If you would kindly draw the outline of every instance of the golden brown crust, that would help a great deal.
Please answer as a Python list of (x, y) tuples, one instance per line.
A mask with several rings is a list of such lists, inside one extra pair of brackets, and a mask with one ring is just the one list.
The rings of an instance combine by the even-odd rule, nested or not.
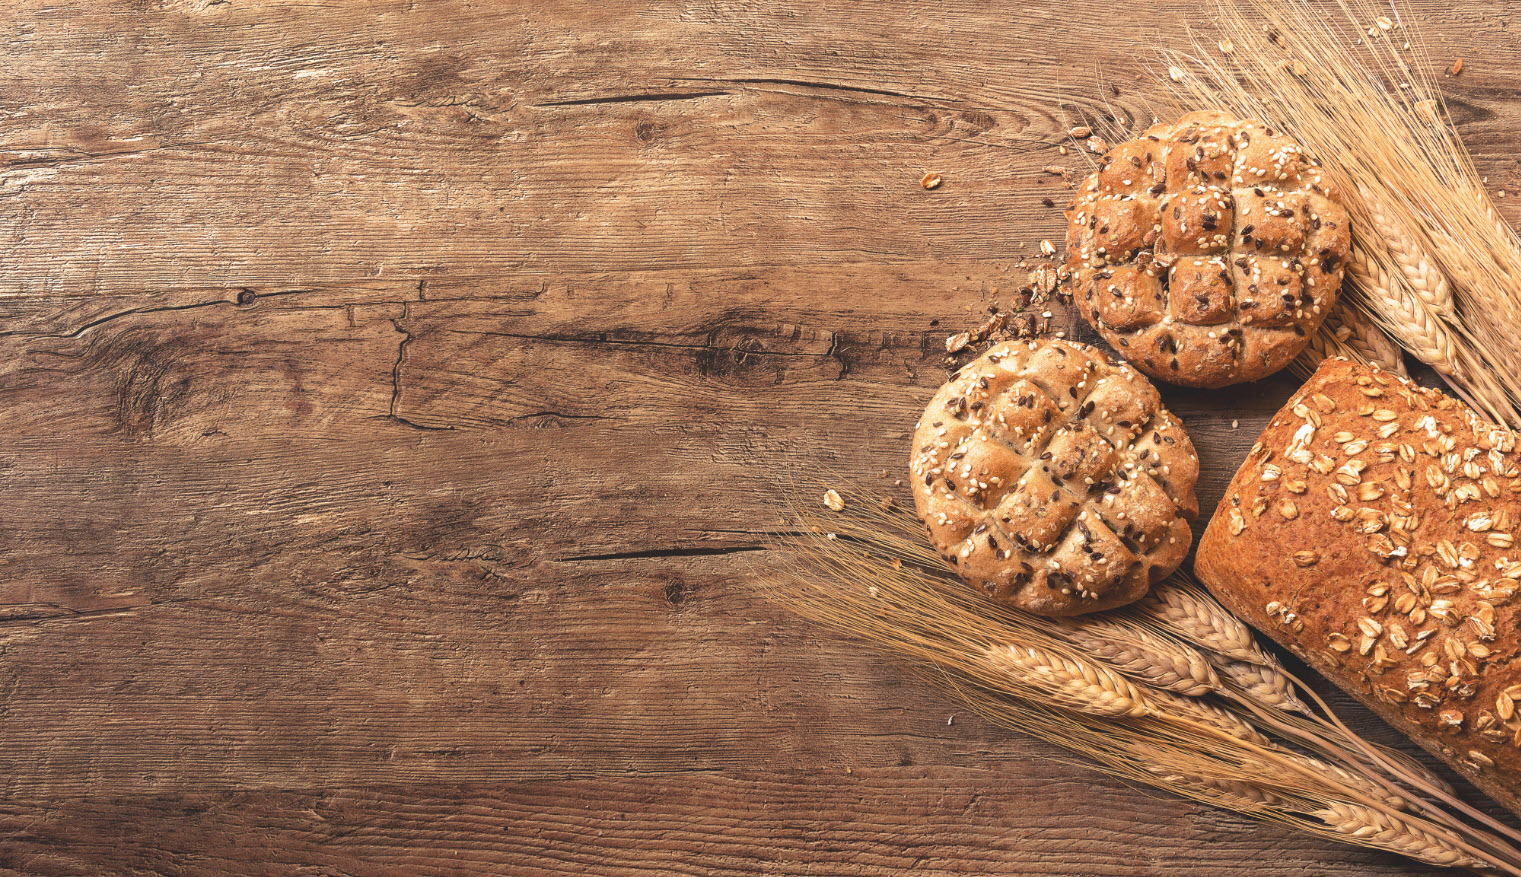
[(1074, 615), (1133, 602), (1181, 562), (1192, 540), (1187, 520), (1196, 517), (1197, 456), (1182, 426), (1161, 406), (1155, 387), (1125, 364), (1115, 365), (1092, 346), (1058, 340), (1001, 343), (962, 369), (934, 396), (916, 430), (911, 468), (917, 509), (938, 551), (970, 582), (1011, 605), (1048, 615)]
[(1216, 112), (1186, 114), (1176, 124), (1155, 126), (1138, 139), (1115, 146), (1078, 191), (1068, 214), (1067, 260), (1075, 299), (1085, 319), (1129, 361), (1152, 377), (1187, 386), (1216, 387), (1265, 377), (1288, 364), (1301, 352), (1335, 303), (1350, 242), (1346, 215), (1335, 192), (1292, 139), (1256, 121), (1238, 121)]
[(1268, 426), (1232, 482), (1200, 542), (1194, 573), (1228, 606), (1512, 809), (1521, 813), (1521, 642), (1514, 596), (1521, 581), (1521, 548), (1513, 545), (1521, 520), (1521, 462), (1512, 433), (1484, 424), (1458, 401), (1379, 370), (1335, 359), (1327, 360)]

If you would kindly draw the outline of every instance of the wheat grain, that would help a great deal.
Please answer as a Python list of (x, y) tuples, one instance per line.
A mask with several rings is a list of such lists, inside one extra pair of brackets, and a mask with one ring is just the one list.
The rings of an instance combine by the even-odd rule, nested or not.
[(1054, 626), (1055, 633), (1093, 657), (1103, 661), (1124, 674), (1158, 688), (1189, 696), (1201, 695), (1221, 689), (1220, 680), (1208, 661), (1195, 649), (1152, 633), (1139, 626), (1104, 617), (1089, 617), (1061, 621)]
[(1022, 681), (1045, 694), (1054, 702), (1066, 708), (1089, 714), (1113, 717), (1139, 717), (1152, 714), (1154, 709), (1136, 686), (1118, 673), (1091, 662), (1057, 654), (1048, 650), (1029, 646), (1004, 645), (989, 647), (984, 656), (994, 670), (1018, 674)]
[(1204, 593), (1182, 583), (1180, 575), (1158, 584), (1138, 605), (1136, 611), (1156, 624), (1191, 642), (1231, 659), (1253, 662), (1262, 660), (1262, 655), (1246, 625)]
[(1435, 835), (1416, 825), (1409, 819), (1348, 802), (1334, 802), (1325, 808), (1311, 813), (1336, 832), (1366, 846), (1393, 851), (1424, 862), (1451, 867), (1482, 868), (1485, 864), (1446, 840)]

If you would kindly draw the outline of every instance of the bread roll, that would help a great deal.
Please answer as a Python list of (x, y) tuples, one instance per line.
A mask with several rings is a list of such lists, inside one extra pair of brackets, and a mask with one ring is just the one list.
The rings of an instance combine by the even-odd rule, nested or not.
[(1261, 378), (1287, 365), (1303, 350), (1336, 301), (1350, 244), (1347, 218), (1336, 191), (1290, 137), (1257, 121), (1241, 121), (1213, 111), (1186, 114), (1176, 124), (1156, 125), (1139, 138), (1115, 146), (1077, 192), (1068, 216), (1067, 264), (1078, 309), (1103, 338), (1138, 369), (1158, 379), (1187, 386), (1216, 387)]
[(1134, 601), (1182, 562), (1193, 539), (1188, 522), (1196, 517), (1197, 458), (1188, 436), (1161, 403), (1155, 387), (1126, 364), (1114, 364), (1097, 349), (1071, 341), (1045, 340), (999, 344), (963, 368), (934, 396), (916, 430), (911, 468), (917, 509), (937, 550), (970, 582), (1010, 605), (1047, 615), (1064, 616), (1110, 608)]

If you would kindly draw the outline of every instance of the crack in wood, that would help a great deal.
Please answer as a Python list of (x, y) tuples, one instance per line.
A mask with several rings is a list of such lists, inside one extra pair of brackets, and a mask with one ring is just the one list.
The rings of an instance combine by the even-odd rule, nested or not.
[(614, 95), (544, 102), (532, 105), (537, 108), (605, 104), (640, 102), (671, 101), (688, 100), (731, 95), (730, 91), (702, 91), (696, 92), (662, 93), (648, 93), (625, 95)]
[(676, 81), (722, 83), (744, 85), (779, 85), (813, 89), (899, 98), (930, 103), (944, 103), (955, 104), (962, 103), (961, 99), (942, 96), (923, 95), (886, 89), (830, 82), (769, 77), (723, 78), (701, 77), (680, 77)]
[[(258, 293), (246, 287), (238, 287), (239, 291), (233, 299), (219, 298), (177, 305), (146, 306), (126, 309), (110, 313), (91, 320), (70, 331), (64, 332), (30, 332), (10, 330), (0, 331), (0, 337), (78, 339), (91, 330), (123, 318), (136, 315), (147, 315), (192, 310), (220, 305), (248, 307), (260, 299), (265, 299), (312, 293), (314, 289), (297, 289)], [(340, 306), (316, 305), (309, 307), (314, 310), (333, 309)]]
[(0, 165), (8, 169), (35, 169), (85, 163), (94, 160), (103, 160), (121, 157), (146, 154), (168, 148), (160, 144), (146, 147), (95, 151), (72, 148), (42, 149), (21, 149), (0, 160)]
[(94, 609), (77, 609), (55, 602), (36, 603), (32, 605), (53, 610), (47, 611), (41, 608), (31, 611), (22, 611), (0, 617), (0, 629), (11, 626), (59, 621), (80, 621), (111, 617), (135, 615), (139, 610), (165, 605), (197, 602), (195, 597), (183, 597), (153, 600), (144, 604)]
[(510, 417), (507, 421), (509, 423), (521, 420), (544, 417), (573, 420), (608, 420), (612, 418), (600, 415), (588, 414), (573, 414), (550, 410), (543, 410)]
[(884, 89), (827, 82), (778, 78), (737, 78), (735, 79), (720, 79), (711, 81), (730, 82), (741, 84), (771, 84), (879, 95), (931, 102), (945, 102), (960, 103), (958, 99), (914, 94)]
[(769, 547), (757, 545), (730, 546), (705, 548), (696, 547), (656, 549), (558, 557), (555, 561), (568, 563), (573, 562), (657, 558), (666, 558), (731, 555), (741, 553), (770, 551)]
[[(387, 418), (414, 429), (426, 431), (455, 431), (455, 426), (431, 426), (417, 423), (397, 413), (401, 398), (402, 370), (407, 347), (415, 338), (409, 330), (403, 328), (399, 320), (391, 319), (391, 323), (394, 329), (403, 336), (399, 344), (397, 356), (392, 369), (392, 393)], [(403, 303), (404, 312), (402, 319), (405, 319), (410, 309), (410, 305)]]
[(455, 329), (445, 327), (439, 330), (446, 333), (502, 337), (549, 343), (644, 347), (645, 346), (703, 351), (713, 351), (759, 355), (805, 358), (834, 357), (838, 346), (831, 337), (831, 348), (823, 354), (764, 350), (741, 350), (736, 347), (720, 347), (710, 343), (686, 343), (637, 339), (615, 339), (604, 337), (587, 337), (566, 335), (514, 333), (493, 330)]

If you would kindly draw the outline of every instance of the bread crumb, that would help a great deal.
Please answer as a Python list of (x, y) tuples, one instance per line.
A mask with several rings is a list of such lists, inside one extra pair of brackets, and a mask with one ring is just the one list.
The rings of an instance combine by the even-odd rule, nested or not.
[(1231, 429), (1237, 429), (1239, 425), (1238, 420), (1232, 419)]
[(942, 178), (940, 174), (936, 173), (928, 173), (922, 178), (921, 183), (922, 187), (927, 190), (932, 190), (938, 188), (942, 183)]
[(1048, 239), (1046, 240), (1042, 240), (1040, 246), (1042, 253), (1047, 256), (1051, 256), (1055, 254), (1056, 250), (1053, 243)]
[(1455, 77), (1462, 73), (1464, 66), (1464, 62), (1462, 58), (1457, 58), (1453, 63), (1448, 72), (1448, 75)]
[(843, 499), (839, 493), (833, 489), (828, 489), (824, 495), (824, 503), (827, 507), (836, 512), (843, 511), (845, 505)]
[(1171, 66), (1169, 69), (1169, 75), (1173, 82), (1182, 82), (1186, 73), (1182, 68), (1175, 66)]

